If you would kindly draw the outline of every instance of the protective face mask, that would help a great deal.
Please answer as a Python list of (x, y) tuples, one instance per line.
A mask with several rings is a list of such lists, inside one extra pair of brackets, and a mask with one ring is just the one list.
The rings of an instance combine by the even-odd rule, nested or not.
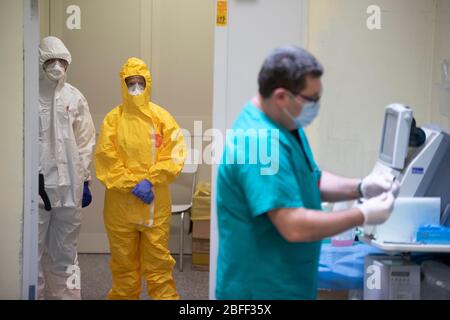
[(63, 65), (58, 61), (55, 61), (46, 67), (45, 72), (49, 79), (54, 81), (58, 81), (64, 77), (65, 73), (65, 69)]
[(303, 127), (302, 128), (306, 127), (311, 124), (318, 114), (320, 109), (320, 102), (318, 101), (316, 102), (308, 102), (304, 104), (302, 111), (297, 117), (293, 117), (289, 111), (285, 108), (283, 109), (287, 115), (291, 118), (297, 128)]
[(127, 88), (130, 95), (135, 96), (141, 95), (144, 92), (145, 88), (142, 84), (136, 83)]

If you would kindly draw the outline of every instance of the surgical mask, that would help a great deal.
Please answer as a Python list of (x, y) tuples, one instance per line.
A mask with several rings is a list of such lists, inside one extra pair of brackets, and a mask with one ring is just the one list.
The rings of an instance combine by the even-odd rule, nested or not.
[(55, 61), (46, 67), (45, 72), (47, 76), (50, 80), (57, 81), (58, 81), (64, 77), (65, 73), (65, 69), (63, 65), (58, 61)]
[(130, 95), (135, 96), (141, 95), (144, 91), (145, 90), (145, 86), (139, 83), (136, 83), (127, 88)]
[(315, 102), (309, 102), (305, 103), (301, 112), (297, 117), (292, 116), (292, 114), (285, 108), (283, 109), (285, 112), (291, 119), (294, 123), (297, 128), (303, 127), (302, 128), (306, 127), (311, 124), (318, 114), (320, 109), (320, 103), (321, 102), (317, 101)]

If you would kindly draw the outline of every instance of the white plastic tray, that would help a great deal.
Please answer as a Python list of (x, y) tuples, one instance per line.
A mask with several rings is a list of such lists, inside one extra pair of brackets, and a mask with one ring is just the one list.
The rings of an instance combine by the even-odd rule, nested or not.
[(382, 250), (388, 252), (398, 253), (405, 252), (422, 252), (445, 253), (450, 253), (450, 245), (440, 245), (424, 244), (402, 243), (389, 243), (381, 242), (367, 238), (364, 236), (359, 238), (364, 242)]

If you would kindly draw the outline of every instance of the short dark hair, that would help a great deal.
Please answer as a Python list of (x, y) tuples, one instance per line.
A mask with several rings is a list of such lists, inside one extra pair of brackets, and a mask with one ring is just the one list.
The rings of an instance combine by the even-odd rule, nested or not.
[(260, 95), (264, 98), (269, 98), (276, 89), (283, 88), (290, 91), (295, 94), (299, 94), (306, 86), (306, 76), (310, 75), (315, 78), (321, 77), (324, 73), (324, 69), (317, 59), (312, 54), (301, 48), (293, 46), (286, 46), (275, 49), (265, 60), (259, 73), (258, 80)]

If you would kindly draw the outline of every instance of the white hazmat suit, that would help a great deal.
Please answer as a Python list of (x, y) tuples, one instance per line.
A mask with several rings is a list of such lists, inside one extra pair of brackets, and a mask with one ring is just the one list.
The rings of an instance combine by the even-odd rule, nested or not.
[[(44, 177), (45, 189), (52, 207), (51, 211), (46, 211), (42, 203), (39, 207), (39, 265), (38, 298), (61, 299), (81, 299), (80, 286), (80, 274), (77, 258), (77, 242), (81, 224), (81, 204), (83, 193), (83, 186), (85, 181), (90, 181), (90, 168), (92, 154), (95, 143), (95, 128), (89, 110), (88, 104), (85, 98), (78, 89), (67, 83), (64, 64), (57, 60), (44, 67), (44, 63), (51, 59), (63, 59), (69, 65), (71, 61), (71, 55), (60, 39), (53, 37), (47, 37), (42, 40), (39, 48), (40, 66), (39, 148), (40, 152), (39, 171)], [(48, 255), (48, 272), (44, 272), (42, 260), (45, 248)]]

